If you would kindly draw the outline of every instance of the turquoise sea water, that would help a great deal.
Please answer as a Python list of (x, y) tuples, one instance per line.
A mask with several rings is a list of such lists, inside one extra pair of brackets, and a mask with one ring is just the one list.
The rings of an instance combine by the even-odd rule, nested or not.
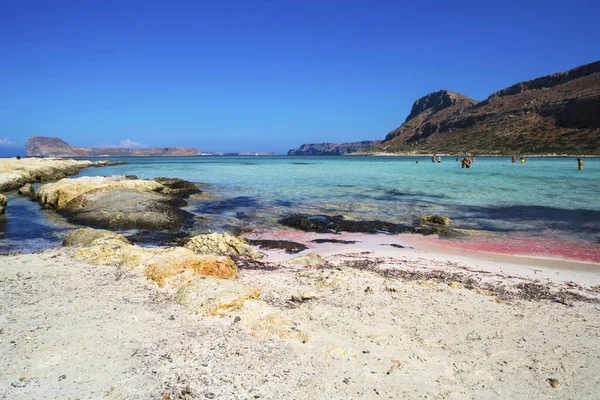
[[(194, 232), (269, 229), (277, 227), (277, 220), (284, 215), (295, 212), (322, 213), (332, 215), (341, 214), (351, 218), (376, 219), (398, 222), (412, 220), (424, 215), (438, 213), (450, 216), (458, 227), (532, 236), (560, 238), (575, 238), (596, 243), (600, 243), (600, 158), (584, 159), (584, 171), (578, 171), (576, 158), (528, 158), (525, 164), (511, 163), (509, 157), (479, 157), (470, 169), (462, 169), (454, 157), (444, 157), (442, 163), (432, 163), (430, 157), (289, 157), (285, 156), (267, 157), (254, 156), (240, 157), (201, 156), (197, 157), (148, 157), (114, 158), (131, 164), (104, 168), (92, 168), (81, 171), (80, 176), (135, 175), (141, 178), (152, 178), (157, 176), (178, 177), (200, 183), (204, 190), (215, 196), (213, 201), (190, 201), (187, 210), (199, 216), (194, 228)], [(10, 195), (7, 219), (0, 229), (4, 231), (0, 246), (10, 250), (31, 250), (57, 245), (70, 226), (51, 212), (40, 210), (38, 205)]]

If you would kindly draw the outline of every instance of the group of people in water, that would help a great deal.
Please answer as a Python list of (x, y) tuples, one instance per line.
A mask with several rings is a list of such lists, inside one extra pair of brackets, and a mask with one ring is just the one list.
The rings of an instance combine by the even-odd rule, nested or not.
[[(470, 168), (472, 163), (476, 162), (476, 158), (474, 155), (472, 158), (468, 155), (460, 159), (462, 168)], [(442, 161), (441, 156), (437, 156), (434, 153), (431, 158), (432, 163), (441, 163)], [(583, 161), (581, 158), (577, 158), (578, 164), (578, 170), (583, 170)], [(526, 158), (523, 153), (520, 157), (520, 163), (523, 164), (526, 162)], [(512, 163), (516, 163), (517, 159), (517, 155), (512, 155)], [(456, 157), (456, 161), (459, 162), (459, 157)], [(415, 162), (418, 163), (418, 161)]]
[[(463, 157), (461, 161), (461, 164), (462, 168), (470, 168), (472, 163), (476, 162), (476, 158), (474, 155), (472, 158), (468, 155), (464, 157)], [(431, 161), (434, 163), (436, 162), (436, 154), (432, 155)], [(437, 156), (437, 162), (441, 164), (442, 160), (441, 156)], [(457, 157), (456, 159), (457, 163), (459, 161), (459, 157)]]

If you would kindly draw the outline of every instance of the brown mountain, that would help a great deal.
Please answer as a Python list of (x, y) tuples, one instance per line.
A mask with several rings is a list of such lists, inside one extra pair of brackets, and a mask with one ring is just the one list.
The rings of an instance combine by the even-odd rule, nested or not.
[(38, 137), (34, 136), (29, 138), (26, 144), (26, 156), (31, 157), (48, 157), (52, 156), (59, 157), (87, 157), (110, 156), (194, 156), (200, 154), (200, 150), (195, 148), (184, 148), (174, 147), (146, 149), (112, 148), (81, 148), (73, 147), (59, 138), (55, 137)]
[(461, 94), (445, 90), (432, 93), (416, 101), (413, 106), (410, 114), (402, 125), (389, 133), (383, 142), (362, 153), (385, 152), (389, 153), (504, 154), (524, 153), (535, 154), (577, 154), (600, 155), (600, 61), (575, 68), (567, 72), (558, 73), (519, 83), (492, 94), (486, 100), (479, 102)]
[(381, 141), (362, 141), (360, 142), (354, 142), (338, 144), (336, 143), (322, 143), (302, 144), (299, 148), (290, 150), (288, 152), (288, 156), (321, 156), (328, 155), (335, 156), (349, 154), (373, 146)]

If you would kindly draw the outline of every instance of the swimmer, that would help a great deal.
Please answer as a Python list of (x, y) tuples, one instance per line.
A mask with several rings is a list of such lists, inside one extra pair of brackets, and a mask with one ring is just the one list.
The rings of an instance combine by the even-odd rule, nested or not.
[(583, 170), (583, 160), (581, 158), (577, 158), (578, 164), (578, 170)]
[(512, 158), (512, 163), (515, 163), (516, 161), (516, 155), (513, 155)]
[(520, 160), (520, 161), (523, 165), (525, 162), (525, 155), (521, 155)]

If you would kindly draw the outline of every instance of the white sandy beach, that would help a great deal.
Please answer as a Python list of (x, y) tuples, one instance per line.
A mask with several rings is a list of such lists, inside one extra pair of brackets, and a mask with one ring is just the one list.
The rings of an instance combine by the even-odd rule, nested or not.
[[(600, 282), (592, 265), (568, 262), (502, 257), (503, 261), (478, 255), (443, 253), (420, 247), (410, 237), (346, 235), (342, 238), (361, 241), (353, 245), (309, 243), (314, 238), (328, 235), (296, 234), (329, 262), (329, 268), (293, 267), (242, 269), (238, 280), (261, 287), (263, 298), (310, 338), (304, 342), (298, 339), (255, 340), (234, 313), (222, 318), (205, 318), (193, 315), (170, 299), (172, 294), (134, 273), (125, 273), (116, 266), (95, 266), (72, 259), (72, 248), (0, 257), (0, 365), (0, 397), (8, 399), (256, 399), (372, 399), (423, 398), (440, 399), (553, 398), (594, 399), (600, 389), (600, 304), (569, 299), (531, 301), (516, 297), (506, 301), (480, 287), (491, 285), (515, 285), (537, 279), (555, 290), (567, 287), (596, 302), (600, 295), (591, 289)], [(375, 270), (463, 273), (479, 283), (470, 289), (461, 284), (432, 279), (408, 279), (359, 269), (366, 265)], [(267, 260), (275, 263), (292, 256), (269, 250)], [(382, 246), (386, 241), (417, 247), (413, 249)]]

